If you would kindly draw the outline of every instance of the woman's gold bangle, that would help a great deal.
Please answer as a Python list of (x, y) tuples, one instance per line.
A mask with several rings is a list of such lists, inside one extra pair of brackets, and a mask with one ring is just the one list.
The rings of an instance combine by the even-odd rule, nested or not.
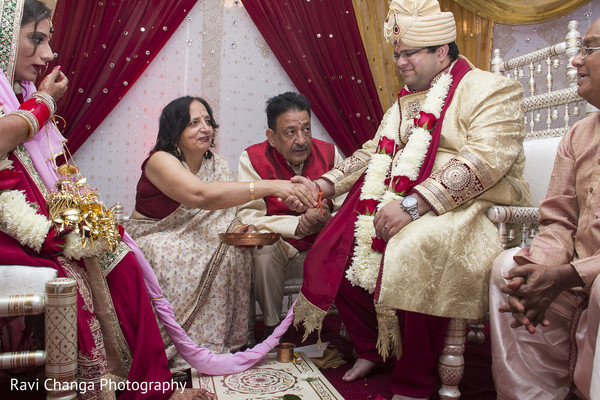
[(250, 182), (249, 184), (250, 196), (250, 200), (255, 200), (254, 183), (255, 182)]

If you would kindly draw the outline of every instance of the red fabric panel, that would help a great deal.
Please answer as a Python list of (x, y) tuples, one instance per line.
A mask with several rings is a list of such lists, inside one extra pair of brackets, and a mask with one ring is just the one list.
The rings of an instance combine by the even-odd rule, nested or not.
[(315, 114), (329, 134), (343, 153), (349, 155), (367, 140), (373, 138), (383, 114), (364, 49), (351, 0), (321, 1), (291, 0), (281, 1), (244, 0), (243, 5), (298, 90), (308, 98)]
[(55, 30), (51, 44), (58, 57), (48, 66), (48, 72), (56, 65), (61, 65), (69, 80), (69, 89), (58, 103), (58, 114), (66, 119), (67, 126), (63, 133), (69, 140), (69, 148), (72, 153), (80, 147), (128, 91), (178, 27), (197, 0), (157, 0), (135, 1), (113, 0), (98, 1), (60, 0), (57, 5), (53, 19)]

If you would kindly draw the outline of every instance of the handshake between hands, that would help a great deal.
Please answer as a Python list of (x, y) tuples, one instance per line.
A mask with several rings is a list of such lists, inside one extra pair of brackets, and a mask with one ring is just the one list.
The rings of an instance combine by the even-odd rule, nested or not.
[(303, 213), (312, 208), (318, 207), (323, 194), (320, 195), (320, 188), (318, 184), (303, 176), (298, 175), (291, 178), (290, 181), (295, 184), (294, 186), (298, 187), (300, 195), (291, 195), (284, 199), (285, 203), (290, 210), (300, 213)]
[[(302, 176), (296, 176), (291, 178), (291, 182), (300, 186), (300, 191), (305, 194), (304, 201), (296, 196), (290, 195), (284, 200), (289, 209), (301, 214), (296, 231), (296, 235), (308, 236), (318, 232), (324, 227), (331, 217), (331, 212), (327, 206), (322, 204), (322, 198), (325, 196), (320, 185)], [(333, 191), (329, 184), (324, 182), (323, 185), (327, 184), (328, 193)]]

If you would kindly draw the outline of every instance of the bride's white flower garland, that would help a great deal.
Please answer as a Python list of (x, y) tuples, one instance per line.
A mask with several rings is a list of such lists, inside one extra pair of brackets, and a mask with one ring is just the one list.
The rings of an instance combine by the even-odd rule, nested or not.
[[(448, 73), (442, 73), (428, 91), (419, 117), (415, 118), (414, 127), (406, 145), (397, 156), (400, 120), (399, 101), (395, 102), (383, 123), (382, 135), (376, 151), (370, 159), (359, 199), (363, 203), (364, 213), (358, 215), (355, 225), (355, 235), (356, 243), (352, 260), (352, 264), (346, 273), (346, 277), (353, 285), (357, 285), (373, 293), (375, 288), (383, 253), (372, 248), (375, 231), (373, 223), (375, 213), (385, 205), (395, 200), (403, 199), (403, 193), (396, 193), (394, 183), (401, 177), (407, 177), (411, 182), (417, 179), (431, 143), (431, 133), (435, 128), (452, 82), (452, 76)], [(386, 178), (391, 175), (390, 184), (386, 185)]]
[(43, 215), (37, 213), (33, 205), (28, 203), (23, 192), (18, 190), (5, 190), (0, 195), (0, 221), (3, 223), (6, 233), (18, 240), (21, 245), (29, 247), (39, 252), (52, 225), (50, 221)]
[[(47, 219), (45, 215), (38, 214), (35, 205), (27, 201), (24, 192), (19, 190), (5, 190), (0, 192), (0, 222), (4, 231), (18, 241), (21, 245), (30, 247), (37, 252), (40, 252), (53, 223)], [(94, 256), (109, 249), (108, 242), (104, 237), (92, 243), (83, 243), (79, 232), (73, 231), (64, 236), (66, 240), (63, 249), (63, 255), (68, 258), (78, 260), (82, 258)], [(4, 169), (12, 169), (12, 162), (6, 159), (0, 161), (0, 171)]]

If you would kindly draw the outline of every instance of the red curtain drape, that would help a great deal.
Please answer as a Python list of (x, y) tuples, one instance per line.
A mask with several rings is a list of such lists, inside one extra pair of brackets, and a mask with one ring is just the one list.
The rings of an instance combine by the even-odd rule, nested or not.
[(269, 46), (299, 91), (309, 99), (313, 111), (343, 153), (349, 155), (367, 140), (373, 138), (383, 114), (364, 49), (351, 0), (322, 1), (288, 0), (267, 1), (261, 0), (243, 0), (244, 6)]
[(98, 1), (60, 0), (57, 4), (53, 19), (55, 30), (51, 44), (58, 57), (49, 67), (60, 65), (69, 79), (69, 90), (58, 103), (58, 112), (66, 121), (65, 135), (69, 140), (69, 148), (72, 153), (79, 148), (122, 98), (179, 26), (197, 0), (102, 0)]

